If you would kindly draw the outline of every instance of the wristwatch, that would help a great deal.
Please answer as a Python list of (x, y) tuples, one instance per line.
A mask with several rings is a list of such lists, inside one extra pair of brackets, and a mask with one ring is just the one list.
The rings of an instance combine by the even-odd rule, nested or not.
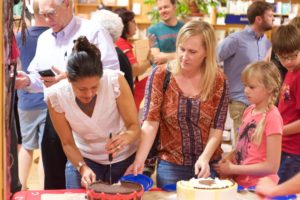
[(87, 164), (83, 161), (79, 161), (81, 162), (78, 162), (78, 164), (76, 168), (78, 171), (79, 173), (80, 171), (80, 169)]

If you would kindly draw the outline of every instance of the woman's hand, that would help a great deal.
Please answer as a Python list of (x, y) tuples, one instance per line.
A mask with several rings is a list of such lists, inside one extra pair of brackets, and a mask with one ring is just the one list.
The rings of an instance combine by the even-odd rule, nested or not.
[(113, 156), (117, 153), (121, 151), (126, 146), (130, 144), (135, 141), (135, 136), (133, 136), (129, 131), (125, 131), (119, 134), (114, 136), (107, 142), (106, 147), (105, 147), (109, 154), (113, 154)]
[(256, 187), (256, 193), (260, 194), (258, 195), (269, 196), (273, 196), (274, 190), (275, 192), (276, 185), (277, 184), (273, 182), (270, 178), (266, 177), (265, 178), (261, 178), (258, 183)]
[(232, 169), (234, 165), (229, 159), (223, 159), (221, 160), (220, 160), (218, 164), (215, 165), (215, 169), (218, 174), (223, 175), (229, 175), (233, 174), (233, 169)]
[(86, 165), (85, 165), (81, 167), (80, 171), (81, 177), (82, 175), (81, 182), (82, 187), (88, 188), (88, 186), (92, 183), (96, 181), (96, 176), (94, 172)]
[(195, 164), (195, 176), (196, 174), (198, 178), (206, 178), (210, 176), (210, 168), (208, 160), (204, 159), (200, 157), (199, 158)]
[(128, 168), (125, 173), (125, 175), (130, 174), (135, 174), (133, 175), (141, 174), (143, 173), (144, 167), (144, 162), (140, 162), (135, 160), (134, 163), (131, 164)]

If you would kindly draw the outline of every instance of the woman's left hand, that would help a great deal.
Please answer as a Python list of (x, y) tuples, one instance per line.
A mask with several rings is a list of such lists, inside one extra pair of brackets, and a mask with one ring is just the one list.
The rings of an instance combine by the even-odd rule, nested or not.
[(107, 150), (109, 154), (113, 154), (113, 156), (117, 153), (123, 149), (124, 149), (124, 147), (133, 142), (134, 138), (129, 132), (126, 131), (114, 136), (109, 140), (108, 141), (106, 145), (106, 150)]
[(195, 176), (196, 174), (198, 178), (206, 178), (210, 176), (210, 169), (209, 162), (206, 160), (200, 157), (195, 164)]
[(96, 176), (92, 169), (90, 168), (86, 165), (82, 166), (80, 170), (81, 178), (81, 186), (87, 188), (88, 188), (88, 186), (92, 183), (96, 181)]

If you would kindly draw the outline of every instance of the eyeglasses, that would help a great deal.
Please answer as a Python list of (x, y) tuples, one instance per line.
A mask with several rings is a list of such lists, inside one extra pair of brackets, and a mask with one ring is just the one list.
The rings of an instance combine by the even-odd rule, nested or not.
[(296, 51), (295, 53), (288, 55), (281, 56), (277, 55), (276, 55), (279, 60), (282, 61), (292, 61), (296, 59), (298, 57), (299, 51)]
[(40, 12), (40, 15), (43, 15), (44, 18), (51, 18), (52, 19), (57, 16), (57, 8), (54, 9), (53, 7), (53, 9), (48, 11), (42, 12), (44, 11)]

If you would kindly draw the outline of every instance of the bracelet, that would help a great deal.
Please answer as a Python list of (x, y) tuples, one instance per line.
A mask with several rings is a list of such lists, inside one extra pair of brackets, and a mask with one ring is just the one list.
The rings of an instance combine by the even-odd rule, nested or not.
[(78, 161), (78, 164), (76, 168), (80, 174), (80, 172), (81, 168), (86, 165), (87, 165), (84, 161), (80, 161), (79, 163)]

